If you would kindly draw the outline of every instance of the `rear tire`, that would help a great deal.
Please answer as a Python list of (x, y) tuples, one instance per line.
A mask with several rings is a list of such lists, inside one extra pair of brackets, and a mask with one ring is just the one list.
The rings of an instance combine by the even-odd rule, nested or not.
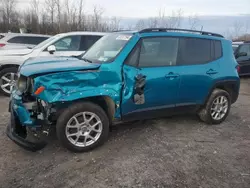
[(109, 120), (107, 115), (101, 107), (93, 103), (89, 102), (79, 102), (81, 103), (72, 104), (69, 108), (65, 109), (59, 117), (57, 122), (56, 129), (58, 138), (60, 143), (69, 150), (75, 152), (86, 152), (99, 146), (103, 144), (107, 140), (109, 132)]
[[(231, 105), (231, 98), (227, 91), (219, 89), (215, 89), (210, 96), (204, 107), (200, 110), (198, 114), (201, 120), (206, 123), (209, 124), (219, 124), (223, 122), (227, 117), (230, 111)], [(220, 105), (220, 101), (222, 101), (221, 103)]]
[(12, 88), (14, 87), (16, 79), (17, 79), (16, 72), (17, 74), (18, 68), (16, 67), (11, 67), (7, 68), (4, 68), (4, 69), (0, 71), (0, 91), (3, 95), (8, 96), (10, 96)]

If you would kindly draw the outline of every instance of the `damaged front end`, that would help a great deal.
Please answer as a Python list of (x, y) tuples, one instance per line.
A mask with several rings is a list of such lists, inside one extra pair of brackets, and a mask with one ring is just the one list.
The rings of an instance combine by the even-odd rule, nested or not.
[(19, 81), (22, 79), (26, 79), (27, 84), (25, 90), (21, 90), (24, 88), (20, 85), (18, 89), (18, 82), (17, 87), (12, 93), (11, 98), (9, 105), (9, 111), (11, 115), (9, 123), (7, 127), (7, 134), (10, 139), (20, 146), (28, 150), (32, 151), (36, 151), (41, 149), (45, 147), (47, 143), (47, 137), (49, 134), (52, 123), (50, 119), (51, 109), (51, 105), (33, 96), (33, 80), (23, 76), (20, 76)]
[(39, 150), (46, 146), (46, 143), (50, 140), (48, 136), (53, 134), (56, 127), (57, 119), (67, 107), (81, 100), (95, 100), (101, 104), (102, 104), (102, 98), (105, 104), (108, 103), (107, 111), (110, 112), (110, 119), (120, 118), (120, 90), (122, 85), (120, 76), (115, 72), (104, 66), (100, 71), (99, 66), (92, 64), (90, 68), (83, 62), (84, 67), (80, 67), (78, 71), (74, 66), (74, 70), (67, 69), (62, 71), (55, 71), (50, 69), (46, 69), (47, 72), (40, 73), (35, 68), (32, 75), (30, 70), (33, 65), (23, 65), (19, 72), (20, 75), (15, 88), (12, 92), (9, 111), (11, 112), (10, 124), (7, 129), (7, 135), (16, 143), (26, 149), (33, 151)]

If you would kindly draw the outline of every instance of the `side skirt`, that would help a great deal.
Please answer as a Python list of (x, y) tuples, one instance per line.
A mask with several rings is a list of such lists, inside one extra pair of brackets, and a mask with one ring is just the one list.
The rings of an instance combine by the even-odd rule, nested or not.
[(136, 111), (126, 114), (122, 116), (122, 121), (120, 122), (124, 122), (138, 120), (155, 119), (155, 118), (166, 117), (181, 114), (193, 114), (197, 112), (199, 110), (200, 106), (198, 105), (185, 105), (183, 106), (174, 106), (166, 108), (150, 109), (144, 109)]

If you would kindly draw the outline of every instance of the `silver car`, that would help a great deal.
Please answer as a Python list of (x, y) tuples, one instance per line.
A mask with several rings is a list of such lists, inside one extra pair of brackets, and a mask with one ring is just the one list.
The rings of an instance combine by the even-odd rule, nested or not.
[(28, 34), (16, 33), (8, 33), (2, 34), (1, 32), (0, 37), (0, 50), (12, 49), (27, 48), (32, 48), (38, 44), (42, 42), (50, 37), (49, 35)]
[(4, 50), (0, 50), (0, 91), (5, 95), (9, 96), (13, 87), (15, 83), (18, 67), (28, 59), (30, 58), (41, 57), (66, 56), (79, 56), (85, 52), (89, 48), (98, 40), (107, 33), (93, 32), (70, 32), (68, 33), (64, 33), (53, 36), (39, 44), (33, 48), (14, 49)]

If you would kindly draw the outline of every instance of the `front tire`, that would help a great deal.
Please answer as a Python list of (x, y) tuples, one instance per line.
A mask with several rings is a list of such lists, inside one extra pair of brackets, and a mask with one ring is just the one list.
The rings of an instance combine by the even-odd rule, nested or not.
[(231, 105), (231, 98), (227, 91), (219, 89), (215, 89), (210, 96), (204, 107), (200, 110), (198, 114), (201, 120), (208, 124), (219, 124), (223, 122), (227, 117), (230, 111)]
[(15, 84), (17, 78), (17, 74), (18, 68), (16, 67), (8, 67), (10, 68), (6, 68), (0, 71), (0, 92), (6, 96), (10, 96), (12, 90)]
[(107, 115), (101, 107), (93, 103), (89, 102), (82, 102), (80, 103), (72, 104), (69, 108), (65, 109), (58, 119), (56, 127), (57, 135), (60, 143), (69, 150), (75, 152), (86, 152), (99, 146), (103, 144), (107, 140), (109, 132), (109, 120)]

